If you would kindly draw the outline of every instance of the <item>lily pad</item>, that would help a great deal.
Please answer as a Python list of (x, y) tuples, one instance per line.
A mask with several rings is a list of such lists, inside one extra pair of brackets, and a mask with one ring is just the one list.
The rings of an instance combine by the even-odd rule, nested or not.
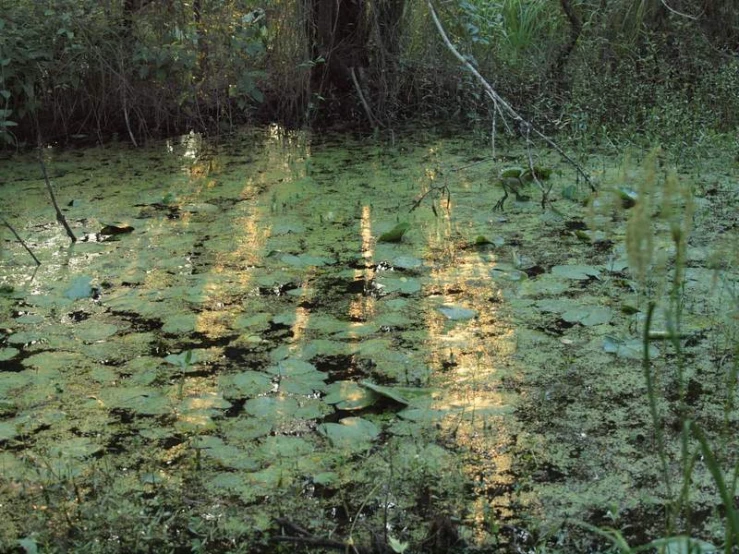
[(171, 412), (170, 400), (157, 389), (152, 387), (123, 387), (121, 388), (109, 388), (99, 393), (99, 398), (108, 408), (129, 410), (139, 415), (146, 416), (154, 416), (167, 414)]
[[(643, 342), (639, 339), (632, 339), (623, 341), (611, 336), (605, 336), (603, 342), (603, 347), (604, 351), (615, 354), (618, 357), (622, 358), (639, 360), (643, 358)], [(659, 350), (655, 345), (649, 344), (649, 352), (650, 358), (657, 358), (660, 354)]]
[(4, 348), (0, 348), (0, 362), (10, 360), (16, 357), (20, 353), (19, 349), (11, 347)]
[(391, 230), (384, 233), (379, 236), (378, 241), (379, 242), (396, 243), (401, 241), (405, 233), (409, 230), (410, 226), (409, 222), (403, 222), (398, 224), (393, 228)]
[(318, 426), (316, 430), (330, 440), (333, 446), (353, 451), (363, 450), (369, 447), (374, 439), (379, 435), (380, 429), (373, 423), (365, 419), (357, 417), (342, 418), (339, 423), (325, 423)]
[(421, 259), (410, 256), (399, 256), (392, 260), (392, 265), (397, 268), (403, 270), (416, 269), (422, 266), (423, 262)]
[(582, 306), (567, 311), (562, 315), (562, 319), (571, 323), (579, 323), (585, 326), (592, 326), (609, 323), (612, 319), (613, 313), (610, 308), (602, 306)]
[(327, 394), (323, 399), (326, 403), (335, 405), (338, 410), (360, 410), (371, 406), (378, 400), (380, 396), (370, 389), (362, 386), (352, 381), (337, 381), (329, 385), (326, 389)]
[(95, 322), (89, 320), (74, 326), (74, 335), (82, 341), (90, 343), (104, 340), (116, 334), (119, 329), (115, 324)]
[(86, 437), (73, 437), (57, 444), (49, 450), (49, 455), (51, 458), (66, 457), (80, 459), (88, 458), (102, 451), (103, 447), (99, 444)]
[(403, 397), (399, 392), (390, 387), (378, 385), (365, 381), (360, 384), (361, 386), (372, 391), (378, 395), (389, 399), (401, 405), (408, 405), (411, 403)]
[(223, 467), (240, 470), (252, 471), (258, 469), (260, 465), (247, 451), (232, 445), (226, 443), (218, 437), (212, 436), (202, 436), (192, 443), (195, 448), (201, 450), (205, 456), (214, 460)]
[(245, 405), (245, 412), (253, 416), (269, 421), (274, 425), (278, 424), (282, 420), (294, 417), (299, 408), (299, 404), (295, 398), (283, 396), (263, 396), (248, 400)]
[(383, 287), (383, 292), (386, 294), (397, 292), (410, 295), (419, 292), (421, 289), (421, 282), (417, 279), (401, 276), (378, 279), (378, 283)]
[(308, 395), (313, 393), (318, 390), (322, 390), (325, 386), (324, 381), (329, 377), (326, 373), (319, 371), (311, 364), (302, 360), (293, 358), (289, 358), (281, 361), (275, 366), (267, 368), (267, 372), (279, 377), (279, 389), (294, 394), (299, 394)]
[(14, 421), (15, 420), (9, 420), (11, 421), (0, 422), (0, 443), (11, 440), (20, 433), (20, 431)]
[(239, 330), (243, 330), (247, 329), (252, 330), (263, 330), (269, 328), (269, 323), (273, 316), (271, 314), (262, 312), (252, 315), (242, 315), (237, 317), (234, 321), (233, 328)]
[(64, 296), (69, 299), (74, 300), (91, 297), (93, 293), (93, 289), (91, 285), (92, 278), (88, 276), (79, 276), (74, 279), (67, 290), (64, 292)]
[(184, 351), (178, 354), (171, 354), (166, 357), (165, 361), (173, 365), (175, 365), (183, 369), (186, 369), (196, 362), (196, 356), (192, 350), (187, 350), (189, 351)]
[(185, 334), (194, 331), (196, 328), (198, 318), (197, 314), (191, 313), (182, 313), (180, 314), (176, 314), (166, 318), (162, 327), (162, 331), (165, 333), (174, 334)]
[(552, 273), (553, 275), (567, 279), (580, 280), (587, 280), (591, 278), (600, 279), (600, 269), (594, 266), (580, 265), (560, 265), (552, 267)]
[(458, 306), (450, 305), (443, 305), (437, 309), (450, 320), (455, 321), (468, 320), (477, 317), (478, 313), (474, 310)]
[(295, 255), (285, 254), (281, 258), (284, 263), (296, 267), (308, 267), (315, 266), (320, 267), (329, 264), (331, 260), (318, 256), (314, 256), (306, 254)]
[(233, 398), (256, 397), (265, 394), (273, 389), (272, 377), (264, 373), (253, 371), (245, 371), (237, 374), (225, 376), (221, 379), (220, 385), (226, 398)]

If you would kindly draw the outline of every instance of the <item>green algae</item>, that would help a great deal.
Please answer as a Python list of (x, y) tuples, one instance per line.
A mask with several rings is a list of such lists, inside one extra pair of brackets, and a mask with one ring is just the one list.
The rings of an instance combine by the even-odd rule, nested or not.
[[(499, 192), (486, 183), (491, 167), (472, 166), (451, 183), (451, 206), (434, 199), (409, 213), (414, 200), (429, 187), (438, 163), (461, 167), (481, 154), (481, 147), (463, 137), (383, 144), (340, 137), (325, 143), (303, 132), (278, 136), (269, 130), (210, 145), (190, 136), (134, 151), (109, 147), (82, 151), (87, 182), (71, 153), (49, 148), (47, 165), (69, 168), (55, 180), (73, 226), (87, 241), (71, 247), (49, 216), (41, 180), (5, 181), (0, 198), (43, 262), (35, 276), (21, 247), (6, 240), (0, 262), (0, 339), (0, 459), (15, 487), (41, 481), (55, 491), (51, 510), (62, 510), (66, 486), (83, 488), (76, 523), (111, 500), (94, 487), (101, 478), (137, 512), (156, 514), (152, 499), (161, 497), (205, 527), (210, 521), (177, 498), (195, 498), (230, 507), (256, 529), (275, 534), (270, 523), (288, 511), (303, 525), (349, 531), (349, 519), (372, 506), (357, 540), (366, 542), (386, 524), (406, 530), (404, 540), (419, 545), (436, 514), (453, 514), (469, 547), (489, 548), (505, 539), (495, 531), (505, 524), (528, 526), (543, 535), (569, 517), (601, 524), (604, 510), (637, 538), (661, 533), (660, 511), (669, 503), (661, 486), (641, 365), (645, 292), (624, 249), (626, 213), (615, 188), (613, 202), (600, 199), (587, 208), (563, 195), (555, 200), (559, 215), (541, 214), (534, 202), (509, 205), (505, 218), (492, 215)], [(707, 226), (695, 229), (684, 291), (691, 367), (684, 372), (693, 389), (692, 416), (709, 424), (715, 435), (735, 421), (734, 411), (723, 412), (726, 368), (737, 277), (730, 246), (723, 245), (721, 287), (712, 263), (715, 213), (728, 217), (722, 204), (706, 196), (694, 217)], [(39, 532), (68, 538), (65, 519), (26, 518), (43, 494), (32, 491), (1, 517), (16, 522), (13, 539)], [(703, 516), (692, 531), (713, 542), (717, 501), (705, 468), (698, 468), (694, 504)], [(652, 344), (652, 357), (659, 371), (662, 412), (669, 413), (669, 392), (678, 388), (665, 344)], [(656, 242), (665, 259), (650, 269), (657, 276), (674, 257), (668, 224), (659, 224)], [(607, 240), (581, 241), (576, 232), (588, 216)], [(135, 230), (102, 243), (96, 236), (109, 221)], [(620, 160), (599, 159), (604, 181), (619, 182)], [(554, 192), (577, 186), (565, 166), (552, 175)], [(18, 154), (11, 164), (24, 173), (35, 161)], [(403, 228), (396, 242), (382, 242), (383, 232)], [(658, 315), (654, 329), (668, 330), (669, 316)], [(172, 532), (173, 545), (189, 534), (182, 528)], [(735, 451), (735, 437), (725, 434), (727, 452)], [(547, 166), (556, 164), (546, 152), (535, 153)], [(670, 452), (679, 452), (676, 434), (670, 434)], [(527, 159), (517, 144), (509, 154)], [(494, 237), (475, 249), (476, 237)]]

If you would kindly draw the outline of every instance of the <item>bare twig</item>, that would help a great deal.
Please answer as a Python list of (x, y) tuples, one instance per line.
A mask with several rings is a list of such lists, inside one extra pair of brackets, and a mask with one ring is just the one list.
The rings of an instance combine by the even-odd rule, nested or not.
[(701, 14), (705, 11), (703, 9), (698, 16), (694, 16), (689, 14), (683, 13), (678, 11), (667, 4), (666, 0), (661, 0), (662, 5), (669, 11), (673, 13), (678, 16), (693, 20), (698, 20)]
[(72, 243), (76, 243), (77, 239), (73, 232), (69, 226), (64, 215), (60, 209), (48, 175), (40, 147), (38, 153), (38, 158), (46, 185), (56, 212), (56, 219), (64, 228), (69, 238), (71, 239)]
[[(413, 203), (409, 211), (411, 212), (418, 208), (429, 195), (435, 193), (437, 197), (443, 197), (445, 194), (447, 198), (447, 210), (449, 210), (451, 194), (446, 177), (445, 176), (443, 184), (437, 184), (431, 183), (429, 189), (416, 199)], [(432, 210), (435, 216), (438, 215), (434, 205), (432, 202)], [(459, 170), (457, 169), (452, 171)]]
[(363, 553), (368, 551), (361, 547), (358, 548), (347, 541), (339, 541), (315, 536), (300, 526), (293, 522), (284, 518), (279, 518), (275, 520), (280, 526), (289, 530), (294, 535), (287, 535), (283, 534), (271, 537), (271, 542), (282, 542), (297, 543), (316, 547), (329, 548), (346, 552)]
[(20, 243), (33, 259), (38, 267), (42, 264), (32, 251), (23, 240), (10, 223), (0, 214), (0, 222), (6, 226)]
[(518, 126), (522, 134), (532, 133), (541, 139), (561, 155), (566, 161), (572, 165), (588, 184), (592, 191), (596, 190), (589, 176), (577, 162), (564, 152), (565, 151), (551, 139), (517, 113), (510, 104), (503, 99), (479, 72), (456, 48), (450, 41), (439, 19), (431, 0), (427, 0), (427, 5), (431, 16), (444, 43), (452, 53), (480, 82), (486, 93), (493, 103), (495, 109), (506, 123), (506, 117), (512, 119)]
[(364, 109), (372, 127), (376, 129), (377, 127), (381, 126), (380, 122), (376, 119), (366, 99), (359, 82), (356, 76), (355, 68), (353, 66), (350, 70), (351, 77), (356, 90)]

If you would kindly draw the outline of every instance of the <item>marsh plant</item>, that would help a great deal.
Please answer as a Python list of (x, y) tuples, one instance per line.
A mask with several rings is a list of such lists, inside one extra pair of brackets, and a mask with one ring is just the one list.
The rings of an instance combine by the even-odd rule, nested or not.
[[(700, 186), (679, 177), (674, 170), (664, 168), (664, 154), (659, 148), (647, 154), (641, 171), (631, 175), (622, 172), (621, 181), (626, 180), (636, 193), (636, 203), (628, 208), (625, 243), (628, 265), (634, 280), (629, 284), (641, 297), (642, 312), (638, 315), (642, 340), (642, 366), (651, 421), (651, 440), (658, 453), (665, 505), (665, 533), (669, 537), (632, 550), (619, 531), (597, 529), (586, 524), (591, 531), (607, 538), (622, 553), (654, 548), (661, 552), (731, 552), (739, 543), (739, 519), (734, 502), (739, 466), (726, 431), (727, 423), (736, 421), (737, 370), (739, 345), (735, 319), (728, 325), (722, 313), (737, 313), (737, 298), (732, 288), (722, 286), (721, 268), (711, 277), (716, 289), (703, 281), (701, 289), (710, 291), (715, 298), (702, 298), (704, 309), (698, 310), (696, 276), (691, 274), (690, 261), (700, 255), (691, 251), (691, 234), (696, 216), (696, 195), (701, 193)], [(723, 418), (699, 407), (697, 397), (704, 368), (685, 350), (705, 332), (725, 335), (723, 339), (714, 339), (723, 346), (717, 367), (724, 375), (713, 382), (716, 387), (726, 386), (725, 403), (721, 410)], [(698, 530), (690, 527), (701, 487), (710, 487), (719, 500), (724, 529), (724, 542), (721, 548), (689, 537)], [(708, 330), (696, 324), (697, 316), (704, 316), (712, 311), (704, 307), (710, 302), (721, 302), (720, 297), (727, 303), (711, 313), (718, 314)], [(659, 364), (654, 358), (654, 343), (666, 346), (669, 352)], [(620, 210), (625, 207), (618, 193), (612, 196)]]

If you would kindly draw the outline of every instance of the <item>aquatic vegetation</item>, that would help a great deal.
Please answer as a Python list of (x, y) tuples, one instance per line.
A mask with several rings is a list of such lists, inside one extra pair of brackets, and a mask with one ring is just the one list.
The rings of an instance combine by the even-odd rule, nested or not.
[[(3, 177), (2, 202), (43, 263), (36, 271), (21, 244), (6, 235), (0, 265), (0, 549), (34, 548), (45, 551), (274, 551), (283, 542), (329, 541), (369, 548), (379, 536), (388, 549), (432, 552), (516, 548), (557, 552), (606, 551), (614, 545), (650, 548), (731, 544), (736, 530), (720, 511), (732, 494), (736, 444), (737, 261), (734, 242), (718, 239), (731, 208), (689, 170), (661, 171), (659, 155), (632, 163), (602, 159), (601, 190), (589, 205), (553, 196), (555, 211), (524, 204), (505, 216), (491, 213), (500, 191), (489, 186), (489, 169), (481, 164), (448, 175), (444, 211), (417, 202), (439, 162), (459, 168), (480, 155), (474, 142), (459, 138), (400, 138), (392, 144), (266, 129), (212, 145), (189, 136), (124, 154), (114, 146), (70, 152), (50, 150), (48, 164), (57, 188), (80, 200), (65, 210), (79, 242), (70, 248), (63, 229), (49, 221), (43, 181)], [(578, 186), (568, 168), (556, 166), (550, 177), (557, 191)], [(123, 222), (115, 241), (97, 240), (104, 222)], [(18, 155), (8, 166), (16, 176), (36, 160)], [(619, 186), (635, 191), (633, 206), (624, 205)], [(379, 240), (395, 226), (397, 241)], [(730, 187), (724, 171), (714, 178)]]

